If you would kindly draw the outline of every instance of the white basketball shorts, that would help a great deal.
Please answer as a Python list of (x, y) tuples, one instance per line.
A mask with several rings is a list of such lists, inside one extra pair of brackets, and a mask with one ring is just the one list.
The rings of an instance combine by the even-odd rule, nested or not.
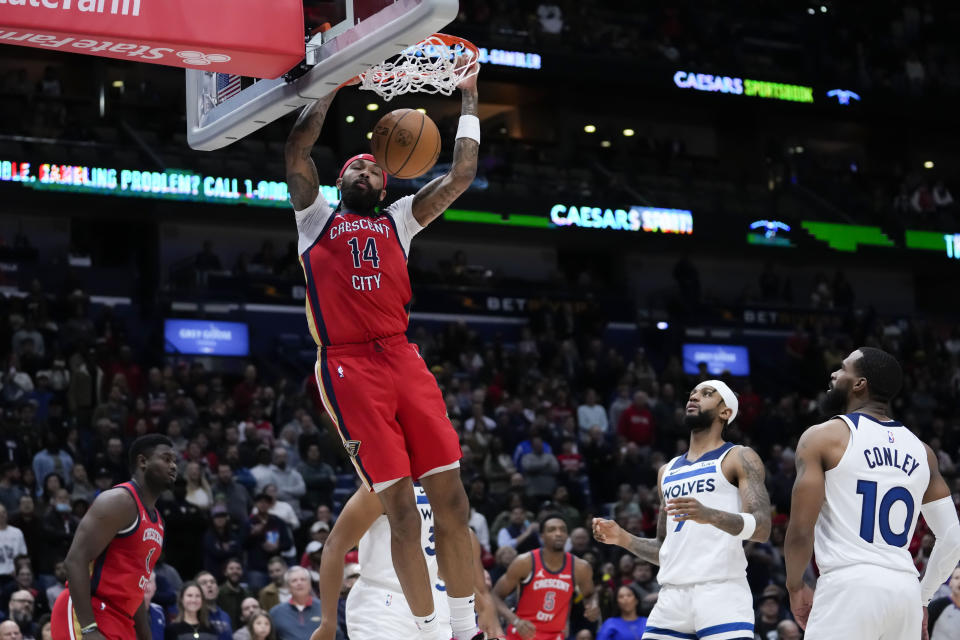
[[(389, 638), (419, 638), (419, 632), (412, 613), (402, 592), (395, 592), (364, 581), (361, 577), (354, 585), (348, 595), (346, 603), (346, 617), (347, 629), (350, 640), (383, 640)], [(440, 621), (440, 631), (436, 637), (453, 638), (453, 633), (450, 624), (449, 608), (445, 594), (433, 589), (434, 595), (435, 609)]]
[(754, 619), (753, 600), (746, 578), (733, 580), (717, 581), (678, 586), (664, 585), (659, 592), (658, 599), (648, 619), (642, 640), (754, 640)]
[(812, 609), (804, 636), (805, 640), (912, 640), (921, 636), (922, 614), (919, 581), (915, 575), (874, 565), (863, 564), (834, 570), (820, 576), (817, 583)]

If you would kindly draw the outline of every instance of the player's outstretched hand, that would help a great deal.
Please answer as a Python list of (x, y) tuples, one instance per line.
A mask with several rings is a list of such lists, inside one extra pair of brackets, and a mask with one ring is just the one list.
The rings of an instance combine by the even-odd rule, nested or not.
[(335, 640), (336, 634), (336, 624), (328, 624), (324, 621), (311, 635), (310, 640)]
[(790, 607), (795, 620), (801, 629), (805, 630), (812, 606), (814, 593), (808, 585), (804, 584), (798, 591), (789, 591)]
[(601, 518), (594, 518), (592, 522), (592, 527), (594, 538), (598, 541), (602, 543), (622, 546), (624, 530), (614, 521)]
[(694, 498), (675, 498), (666, 500), (667, 514), (675, 521), (684, 521), (689, 520), (703, 524), (709, 524), (712, 516), (715, 512), (711, 509), (705, 506), (698, 500)]
[(921, 640), (929, 640), (928, 621), (928, 609), (925, 605), (923, 608), (922, 619)]
[(478, 614), (478, 626), (488, 640), (503, 640), (505, 635), (500, 623), (499, 617), (494, 607), (487, 607), (482, 614)]
[(477, 80), (480, 66), (479, 62), (474, 61), (470, 62), (467, 56), (459, 56), (455, 63), (455, 69), (459, 72), (465, 65), (470, 65), (470, 75), (462, 80), (456, 87), (463, 91), (477, 91)]
[(536, 626), (531, 621), (520, 619), (518, 619), (514, 625), (513, 625), (518, 635), (525, 640), (533, 640), (536, 635)]

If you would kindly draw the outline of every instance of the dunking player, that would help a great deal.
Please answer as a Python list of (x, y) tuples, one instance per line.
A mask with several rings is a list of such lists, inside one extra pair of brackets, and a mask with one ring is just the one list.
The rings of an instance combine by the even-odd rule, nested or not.
[(754, 617), (751, 593), (746, 580), (746, 561), (742, 540), (767, 541), (771, 526), (770, 502), (764, 483), (764, 466), (754, 450), (723, 441), (723, 428), (736, 417), (738, 406), (737, 397), (723, 381), (709, 380), (700, 383), (691, 393), (686, 408), (684, 423), (690, 430), (690, 447), (687, 453), (672, 460), (660, 469), (658, 480), (661, 502), (656, 539), (641, 539), (628, 534), (613, 521), (594, 519), (593, 530), (597, 540), (623, 547), (644, 560), (660, 566), (658, 580), (662, 587), (644, 633), (643, 639), (674, 640), (678, 638), (703, 638), (709, 640), (753, 639)]
[[(805, 431), (798, 444), (791, 514), (785, 541), (787, 583), (793, 613), (808, 640), (839, 638), (854, 640), (897, 640), (927, 637), (926, 605), (960, 560), (960, 524), (950, 491), (940, 474), (936, 454), (903, 424), (891, 418), (890, 403), (902, 385), (902, 370), (894, 357), (880, 349), (863, 347), (850, 354), (834, 374), (823, 407), (836, 416)], [(921, 511), (936, 540), (922, 580), (918, 582), (917, 571), (908, 548)], [(819, 570), (816, 594), (801, 580), (814, 549)]]
[(53, 639), (58, 640), (126, 640), (148, 640), (152, 637), (143, 590), (162, 551), (163, 523), (155, 507), (156, 500), (162, 492), (172, 487), (177, 475), (177, 457), (171, 441), (163, 435), (152, 434), (140, 437), (131, 445), (129, 456), (133, 479), (104, 492), (97, 497), (80, 523), (65, 561), (68, 585), (55, 602), (51, 620)]
[[(562, 516), (558, 514), (547, 514), (540, 521), (540, 535), (543, 541), (543, 547), (518, 556), (510, 565), (507, 571), (496, 583), (493, 593), (495, 603), (505, 618), (511, 620), (507, 636), (507, 640), (561, 640), (565, 638), (571, 603), (577, 590), (585, 600), (585, 617), (593, 622), (599, 618), (599, 614), (591, 568), (587, 562), (563, 551), (568, 537), (567, 527)], [(520, 596), (515, 613), (502, 601), (520, 587)]]
[[(359, 489), (346, 504), (324, 545), (320, 574), (320, 601), (323, 607), (321, 626), (314, 633), (311, 640), (333, 640), (337, 626), (337, 599), (344, 569), (344, 556), (350, 550), (359, 545), (360, 577), (350, 591), (346, 604), (346, 621), (350, 640), (380, 640), (384, 638), (416, 638), (418, 632), (414, 619), (403, 595), (400, 581), (394, 569), (390, 551), (390, 525), (379, 500), (367, 490)], [(433, 509), (422, 487), (415, 485), (415, 500), (422, 519), (420, 549), (427, 563), (436, 610), (443, 637), (452, 637), (444, 584), (439, 579), (435, 545)], [(473, 577), (480, 628), (490, 640), (503, 637), (496, 611), (488, 594), (479, 543), (473, 535)]]
[(421, 519), (413, 499), (412, 479), (420, 481), (434, 507), (436, 547), (440, 570), (447, 580), (451, 624), (456, 640), (469, 640), (478, 634), (475, 618), (467, 498), (459, 476), (459, 439), (446, 416), (444, 402), (436, 382), (414, 346), (405, 339), (411, 291), (406, 261), (412, 237), (443, 213), (472, 182), (476, 173), (479, 142), (478, 98), (475, 75), (461, 83), (462, 111), (450, 172), (426, 185), (417, 194), (399, 199), (380, 213), (375, 207), (385, 198), (386, 174), (370, 155), (354, 156), (344, 164), (336, 183), (341, 192), (341, 202), (334, 210), (319, 192), (319, 179), (311, 154), (335, 92), (305, 108), (288, 138), (285, 155), (289, 188), (299, 235), (299, 254), (307, 282), (307, 324), (319, 348), (316, 376), (321, 397), (364, 483), (379, 497), (390, 523), (392, 558), (407, 601), (424, 638), (436, 638), (438, 624), (427, 567), (418, 541)]

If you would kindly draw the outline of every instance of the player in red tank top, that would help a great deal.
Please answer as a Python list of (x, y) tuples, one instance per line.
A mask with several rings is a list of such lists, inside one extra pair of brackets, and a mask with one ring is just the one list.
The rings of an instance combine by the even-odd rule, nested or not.
[[(425, 638), (437, 639), (439, 634), (425, 563), (419, 545), (408, 542), (417, 539), (421, 518), (413, 499), (413, 479), (421, 482), (435, 511), (437, 555), (445, 574), (455, 640), (482, 638), (476, 625), (470, 560), (472, 547), (468, 528), (469, 506), (459, 473), (460, 441), (449, 421), (440, 388), (415, 347), (406, 337), (411, 290), (406, 262), (412, 238), (438, 217), (471, 185), (476, 174), (480, 135), (476, 75), (461, 82), (462, 115), (449, 172), (426, 185), (414, 195), (402, 197), (380, 211), (376, 209), (386, 196), (387, 174), (369, 153), (351, 157), (343, 166), (336, 181), (341, 200), (334, 209), (320, 192), (320, 180), (311, 154), (336, 91), (304, 108), (288, 138), (285, 151), (288, 186), (298, 232), (298, 252), (305, 276), (307, 325), (319, 349), (315, 374), (321, 399), (366, 487), (377, 494), (390, 520), (394, 563), (407, 601)], [(322, 627), (313, 640), (332, 640), (332, 625)]]
[(177, 474), (177, 456), (171, 441), (164, 436), (153, 434), (136, 439), (131, 446), (129, 456), (134, 478), (100, 494), (81, 521), (65, 561), (68, 579), (67, 588), (56, 600), (51, 618), (51, 631), (55, 640), (150, 640), (151, 633), (143, 596), (144, 588), (161, 553), (163, 538), (163, 523), (155, 507), (158, 496), (172, 486)]
[[(520, 555), (512, 562), (507, 571), (497, 582), (492, 593), (502, 615), (511, 622), (506, 636), (508, 640), (562, 640), (567, 636), (566, 630), (571, 604), (577, 590), (585, 600), (585, 618), (595, 622), (599, 615), (591, 567), (587, 562), (564, 551), (568, 535), (566, 523), (559, 514), (548, 514), (541, 519), (539, 532), (544, 545), (539, 549)], [(520, 595), (516, 610), (512, 612), (503, 600), (520, 587)]]

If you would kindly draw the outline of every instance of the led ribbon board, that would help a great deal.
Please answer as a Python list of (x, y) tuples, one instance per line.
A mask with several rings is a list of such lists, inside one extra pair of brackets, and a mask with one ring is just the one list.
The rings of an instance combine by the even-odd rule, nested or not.
[(550, 221), (558, 227), (573, 226), (584, 228), (683, 234), (688, 235), (693, 234), (693, 217), (691, 212), (686, 210), (633, 206), (628, 210), (621, 208), (614, 209), (583, 205), (579, 206), (557, 204), (550, 211)]
[(942, 253), (945, 252), (947, 257), (954, 260), (960, 260), (960, 233), (948, 233), (933, 231), (906, 230), (905, 235), (905, 244), (908, 249), (928, 250)]
[(689, 89), (706, 92), (716, 92), (728, 94), (805, 103), (814, 103), (814, 91), (813, 87), (755, 80), (742, 78), (690, 72), (683, 70), (678, 70), (673, 76), (673, 82), (679, 89)]

